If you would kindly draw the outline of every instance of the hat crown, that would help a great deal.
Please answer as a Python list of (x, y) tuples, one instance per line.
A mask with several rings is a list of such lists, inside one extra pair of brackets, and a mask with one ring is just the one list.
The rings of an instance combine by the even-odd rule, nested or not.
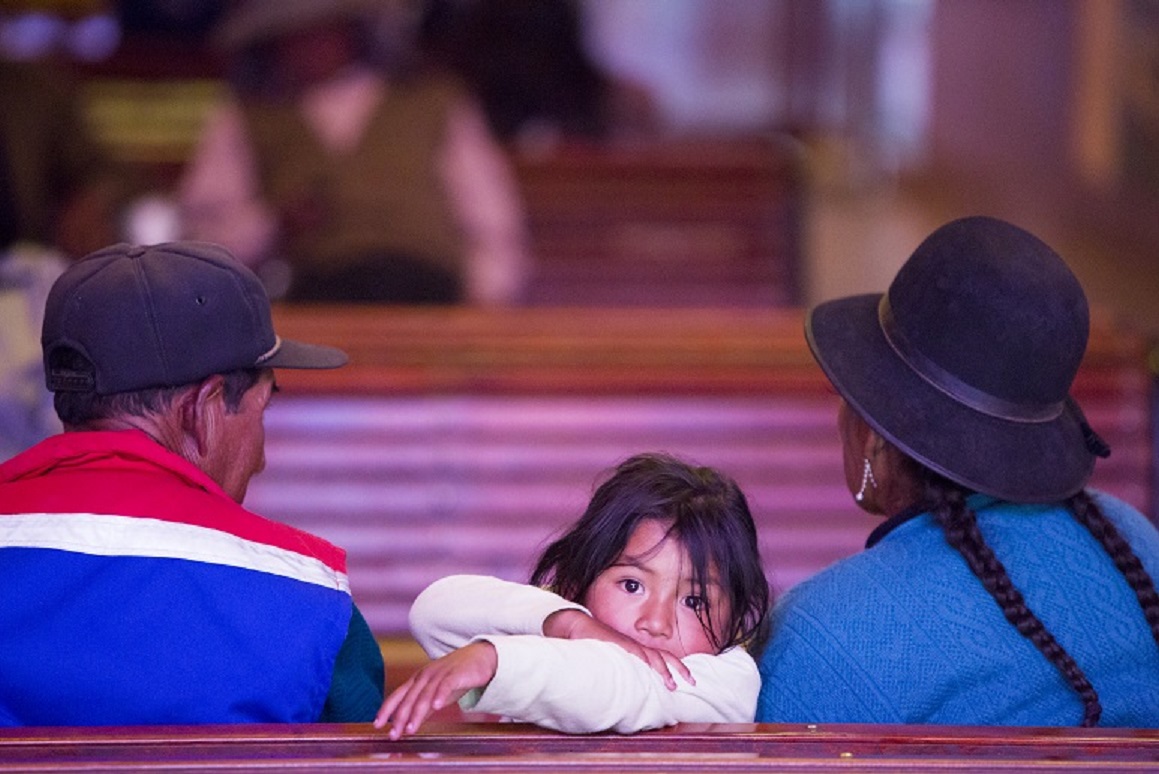
[(851, 409), (885, 440), (924, 467), (970, 490), (1017, 502), (1052, 502), (1069, 497), (1084, 487), (1094, 469), (1094, 458), (1107, 452), (1068, 393), (1082, 360), (1089, 331), (1089, 312), (1081, 286), (1060, 257), (1038, 239), (1014, 225), (986, 217), (971, 217), (947, 223), (924, 240), (899, 270), (886, 294), (865, 294), (822, 302), (806, 316), (806, 336), (819, 364)]
[(258, 278), (221, 247), (207, 243), (181, 242), (144, 247), (120, 244), (95, 252), (73, 265), (54, 284), (47, 301), (41, 339), (50, 389), (70, 389), (66, 379), (55, 385), (49, 357), (55, 350), (66, 347), (80, 351), (95, 367), (95, 392), (105, 394), (192, 383), (213, 374), (253, 366), (277, 347), (268, 298)]
[(1060, 412), (1085, 351), (1089, 330), (1089, 312), (1083, 289), (1060, 257), (1037, 237), (1009, 223), (986, 217), (971, 217), (949, 223), (929, 235), (897, 273), (882, 303), (882, 325), (888, 339), (908, 365), (948, 395), (981, 411), (1014, 419), (1039, 419)]

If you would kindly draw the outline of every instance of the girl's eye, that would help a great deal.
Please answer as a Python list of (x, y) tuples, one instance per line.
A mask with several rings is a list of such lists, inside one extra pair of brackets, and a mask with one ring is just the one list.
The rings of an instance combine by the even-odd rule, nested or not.
[(626, 579), (621, 581), (621, 585), (626, 592), (633, 594), (637, 593), (641, 590), (642, 586), (640, 582), (634, 579)]
[(699, 611), (706, 607), (706, 601), (701, 596), (688, 596), (684, 598), (683, 602), (685, 606), (694, 611)]

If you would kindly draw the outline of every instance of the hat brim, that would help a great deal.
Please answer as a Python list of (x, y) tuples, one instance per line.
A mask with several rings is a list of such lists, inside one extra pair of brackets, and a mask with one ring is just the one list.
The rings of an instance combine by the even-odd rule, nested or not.
[(811, 310), (804, 321), (808, 345), (831, 383), (855, 412), (885, 439), (925, 466), (974, 491), (1017, 502), (1056, 502), (1081, 491), (1094, 470), (1094, 456), (1087, 450), (1080, 421), (1069, 404), (1055, 419), (1043, 422), (1017, 422), (990, 416), (960, 403), (923, 379), (896, 354), (882, 332), (878, 319), (879, 293), (849, 297), (823, 303)]
[(342, 350), (330, 346), (309, 344), (293, 340), (281, 339), (279, 346), (272, 356), (260, 362), (260, 367), (269, 367), (299, 369), (333, 369), (345, 365), (349, 359), (348, 355)]

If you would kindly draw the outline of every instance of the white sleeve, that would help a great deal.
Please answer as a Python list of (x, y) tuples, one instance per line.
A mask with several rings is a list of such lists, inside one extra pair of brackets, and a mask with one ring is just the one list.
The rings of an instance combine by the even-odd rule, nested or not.
[(196, 148), (179, 183), (177, 192), (181, 214), (183, 234), (186, 238), (220, 243), (244, 263), (253, 265), (269, 250), (276, 236), (276, 217), (260, 194), (257, 166), (247, 135), (241, 110), (235, 100), (229, 98), (214, 109), (206, 122)]
[(695, 654), (682, 659), (693, 675), (695, 686), (676, 676), (677, 690), (667, 689), (659, 675), (641, 660), (614, 644), (595, 640), (565, 640), (531, 636), (487, 636), (499, 655), (496, 675), (482, 693), (471, 692), (461, 704), (468, 710), (502, 715), (519, 722), (527, 722), (570, 733), (588, 733), (609, 730), (628, 733), (680, 723), (752, 723), (761, 681), (755, 661), (743, 648), (732, 648), (719, 655)]
[(479, 635), (504, 635), (521, 634), (543, 636), (543, 621), (553, 612), (566, 609), (575, 609), (588, 613), (585, 608), (549, 591), (530, 585), (511, 582), (488, 576), (470, 575), (452, 575), (434, 582), (418, 595), (409, 612), (409, 624), (413, 635), (431, 658), (438, 658), (470, 642)]

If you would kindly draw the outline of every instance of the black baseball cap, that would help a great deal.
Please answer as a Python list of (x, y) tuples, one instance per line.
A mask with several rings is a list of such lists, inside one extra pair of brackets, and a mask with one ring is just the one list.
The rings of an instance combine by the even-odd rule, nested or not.
[[(92, 253), (69, 267), (55, 282), (47, 299), (41, 340), (49, 391), (92, 391), (104, 395), (156, 387), (171, 387), (194, 383), (217, 373), (252, 367), (315, 369), (335, 368), (347, 363), (347, 354), (336, 348), (280, 339), (273, 330), (269, 299), (258, 277), (221, 246), (205, 242), (183, 241), (146, 246), (117, 244)], [(91, 374), (55, 367), (54, 352), (64, 349), (76, 350), (94, 364)]]

